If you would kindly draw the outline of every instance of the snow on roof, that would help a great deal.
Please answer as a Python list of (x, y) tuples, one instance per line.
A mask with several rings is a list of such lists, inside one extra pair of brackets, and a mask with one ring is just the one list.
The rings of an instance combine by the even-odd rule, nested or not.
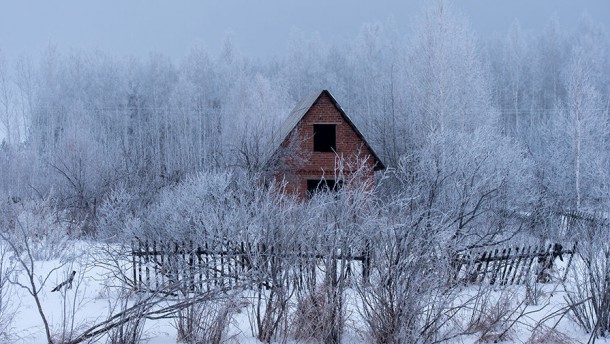
[(284, 142), (291, 132), (305, 115), (307, 111), (311, 108), (316, 101), (324, 92), (324, 90), (315, 92), (310, 94), (297, 103), (293, 109), (285, 119), (280, 127), (274, 140), (274, 151), (271, 153), (273, 154), (278, 147)]

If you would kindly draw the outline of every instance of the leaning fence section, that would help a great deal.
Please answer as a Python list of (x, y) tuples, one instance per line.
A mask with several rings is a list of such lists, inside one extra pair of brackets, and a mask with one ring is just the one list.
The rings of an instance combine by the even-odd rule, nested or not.
[(587, 212), (575, 210), (565, 210), (557, 213), (559, 220), (559, 224), (560, 234), (564, 235), (571, 232), (580, 231), (586, 232), (593, 229), (600, 228), (608, 228), (610, 225), (610, 218), (608, 213), (595, 211), (593, 212)]
[(261, 243), (256, 244), (243, 242), (219, 241), (197, 244), (191, 241), (187, 242), (163, 241), (134, 239), (131, 246), (132, 276), (134, 289), (140, 291), (168, 291), (193, 292), (208, 291), (213, 288), (222, 287), (226, 288), (256, 286), (269, 288), (278, 283), (290, 283), (297, 288), (308, 283), (316, 283), (321, 271), (325, 274), (343, 278), (359, 275), (368, 279), (371, 257), (369, 252), (350, 248), (322, 253), (316, 249), (302, 245), (290, 247), (269, 246)]
[[(523, 246), (494, 248), (486, 250), (474, 250), (459, 254), (454, 261), (455, 275), (458, 281), (469, 283), (484, 283), (505, 285), (524, 284), (530, 281), (543, 283), (559, 279), (564, 281), (577, 246), (575, 242), (569, 249), (558, 243), (545, 245)], [(559, 265), (558, 260), (564, 263)]]

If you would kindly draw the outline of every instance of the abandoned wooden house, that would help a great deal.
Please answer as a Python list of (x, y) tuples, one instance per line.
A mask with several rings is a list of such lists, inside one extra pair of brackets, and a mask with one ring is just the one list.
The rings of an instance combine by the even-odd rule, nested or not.
[(309, 197), (313, 192), (338, 190), (345, 182), (372, 182), (375, 171), (383, 170), (385, 166), (375, 153), (362, 134), (329, 91), (323, 90), (305, 98), (298, 103), (283, 122), (274, 139), (276, 145), (272, 151), (269, 164), (273, 166), (273, 176), (276, 181), (285, 180), (287, 191), (303, 199)]

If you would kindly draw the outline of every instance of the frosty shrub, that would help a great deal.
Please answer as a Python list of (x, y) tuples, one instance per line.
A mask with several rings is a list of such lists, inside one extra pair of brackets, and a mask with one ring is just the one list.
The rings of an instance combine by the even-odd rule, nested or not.
[(478, 333), (480, 337), (480, 342), (497, 342), (511, 340), (513, 333), (514, 335), (513, 327), (524, 310), (524, 301), (519, 301), (516, 292), (508, 288), (496, 290), (490, 286), (480, 288), (472, 300), (465, 305), (464, 309), (469, 309), (470, 313), (466, 333)]
[(545, 292), (543, 290), (543, 284), (536, 280), (537, 276), (531, 276), (527, 276), (527, 278), (525, 281), (525, 303), (529, 305), (538, 305), (542, 297), (545, 296)]
[(52, 202), (48, 199), (36, 200), (15, 204), (12, 211), (14, 218), (12, 225), (8, 230), (13, 238), (21, 238), (15, 242), (15, 248), (21, 250), (25, 249), (22, 240), (27, 240), (32, 256), (33, 260), (47, 260), (59, 258), (69, 247), (70, 240), (73, 233), (78, 233), (78, 229), (79, 225), (71, 222), (63, 218), (61, 211), (55, 208)]
[(52, 272), (60, 268), (66, 263), (60, 263), (58, 267), (52, 270), (45, 276), (39, 275), (36, 271), (35, 260), (47, 260), (63, 256), (68, 248), (70, 227), (66, 221), (62, 221), (61, 218), (47, 200), (16, 204), (8, 213), (10, 219), (8, 229), (0, 231), (0, 244), (8, 249), (11, 255), (11, 260), (15, 265), (15, 273), (7, 276), (10, 283), (26, 290), (36, 303), (38, 314), (43, 323), (45, 332), (48, 342), (53, 343), (49, 322), (44, 312), (40, 296)]
[(266, 192), (254, 191), (255, 197), (252, 203), (253, 208), (248, 209), (249, 229), (241, 233), (241, 237), (247, 242), (257, 243), (247, 251), (248, 259), (251, 263), (251, 281), (255, 287), (251, 310), (251, 324), (258, 339), (263, 342), (269, 342), (274, 339), (283, 338), (287, 335), (287, 321), (290, 309), (290, 302), (295, 293), (294, 272), (300, 258), (295, 254), (301, 242), (299, 234), (303, 232), (303, 225), (307, 219), (299, 210), (303, 209), (292, 200), (270, 190)]
[[(273, 185), (268, 188), (261, 187), (261, 178), (236, 172), (206, 172), (190, 176), (177, 185), (165, 188), (160, 194), (157, 201), (145, 209), (143, 219), (128, 221), (127, 226), (137, 237), (166, 242), (188, 242), (214, 249), (244, 249), (242, 265), (248, 262), (248, 271), (239, 271), (239, 284), (233, 288), (251, 287), (255, 289), (251, 310), (255, 334), (262, 341), (267, 342), (276, 336), (280, 327), (284, 325), (293, 286), (289, 281), (295, 257), (288, 254), (295, 245), (294, 234), (303, 231), (304, 219), (294, 218), (299, 211), (291, 197), (278, 190), (282, 185)], [(188, 324), (189, 314), (201, 311), (196, 308), (190, 308), (181, 315), (182, 321), (176, 326), (185, 330), (185, 338), (190, 339), (192, 331), (204, 332), (205, 336), (211, 335), (209, 325), (199, 328), (200, 324)], [(217, 266), (206, 267), (216, 273)], [(219, 276), (221, 280), (227, 276)]]
[[(144, 326), (147, 319), (143, 316), (131, 316), (128, 321), (121, 322), (119, 325), (109, 330), (107, 342), (109, 344), (129, 344), (138, 343), (141, 341), (144, 331)], [(117, 300), (115, 306), (119, 312), (123, 312), (131, 306), (128, 294), (123, 292), (122, 294)], [(120, 316), (119, 321), (123, 320)]]
[(607, 243), (609, 238), (606, 231), (600, 231), (596, 240), (578, 244), (579, 246), (573, 267), (569, 272), (565, 287), (567, 292), (565, 298), (567, 303), (570, 307), (570, 317), (584, 330), (596, 337), (605, 337), (610, 336), (610, 248)]
[(225, 300), (217, 300), (206, 302), (192, 304), (185, 308), (178, 311), (175, 318), (174, 325), (177, 331), (177, 338), (178, 342), (189, 344), (207, 343), (214, 344), (218, 344), (222, 343), (226, 340), (228, 330), (233, 314), (238, 311), (239, 306), (236, 300), (230, 298)]
[(159, 238), (178, 241), (225, 237), (229, 236), (229, 232), (242, 228), (242, 221), (248, 218), (243, 197), (244, 193), (239, 182), (247, 183), (247, 181), (235, 181), (232, 173), (228, 172), (219, 173), (211, 172), (206, 172), (187, 177), (181, 184), (167, 187), (161, 191), (157, 201), (149, 206), (144, 215), (144, 222), (141, 227), (141, 233), (134, 233), (139, 236), (148, 239)]
[[(395, 171), (387, 172), (383, 181), (392, 189), (377, 207), (378, 226), (369, 235), (373, 252), (370, 283), (358, 285), (358, 291), (363, 303), (361, 312), (373, 341), (377, 343), (396, 343), (439, 340), (458, 335), (462, 328), (452, 328), (452, 323), (460, 323), (456, 317), (459, 311), (469, 306), (458, 302), (459, 288), (453, 279), (454, 258), (460, 253), (476, 247), (492, 246), (514, 237), (524, 226), (523, 217), (517, 216), (522, 209), (528, 209), (534, 198), (530, 186), (531, 165), (522, 149), (509, 140), (482, 128), (467, 132), (448, 130), (431, 133), (423, 144), (408, 155), (402, 156)], [(481, 311), (499, 319), (489, 308)], [(507, 305), (507, 311), (514, 310)]]
[(306, 293), (301, 293), (298, 299), (291, 326), (292, 331), (295, 339), (306, 342), (311, 341), (315, 343), (338, 343), (345, 325), (345, 305), (341, 304), (345, 301), (343, 296), (336, 293), (340, 291), (328, 285), (323, 285)]
[(292, 324), (292, 332), (298, 340), (312, 340), (319, 343), (341, 343), (346, 326), (347, 312), (346, 291), (352, 284), (361, 279), (361, 273), (355, 274), (350, 263), (361, 267), (361, 265), (350, 261), (351, 256), (363, 256), (367, 248), (367, 237), (379, 230), (375, 218), (375, 205), (374, 186), (370, 184), (370, 180), (359, 175), (367, 170), (363, 167), (366, 161), (348, 157), (336, 161), (337, 175), (332, 176), (336, 179), (343, 179), (342, 173), (351, 173), (340, 191), (333, 194), (322, 192), (313, 196), (304, 209), (309, 219), (308, 229), (301, 237), (301, 243), (316, 252), (318, 259), (302, 262), (307, 266), (304, 281), (297, 292), (297, 307), (294, 313)]
[(446, 235), (439, 239), (457, 251), (465, 249), (492, 245), (512, 237), (524, 228), (524, 218), (518, 215), (525, 209), (529, 209), (536, 198), (531, 183), (532, 166), (523, 149), (508, 139), (496, 134), (489, 128), (482, 128), (471, 133), (451, 132), (429, 134), (425, 145), (402, 157), (393, 175), (389, 174), (390, 179), (395, 181), (391, 193), (395, 198), (394, 203), (405, 207), (407, 211), (415, 212), (414, 221), (433, 220)]
[(9, 343), (13, 341), (11, 334), (13, 329), (13, 320), (16, 310), (14, 302), (10, 298), (13, 287), (9, 280), (9, 276), (15, 269), (14, 264), (9, 259), (10, 251), (8, 246), (4, 243), (0, 243), (0, 343)]
[(556, 329), (546, 326), (542, 325), (535, 328), (530, 337), (524, 344), (569, 344), (577, 342), (572, 338)]
[(104, 200), (98, 211), (97, 235), (100, 239), (111, 242), (116, 242), (124, 238), (126, 233), (126, 223), (132, 219), (134, 203), (133, 196), (124, 188), (119, 187), (111, 191)]
[[(287, 259), (279, 254), (274, 254), (270, 251), (262, 251), (262, 259), (257, 259), (258, 263), (262, 263), (258, 269), (260, 279), (265, 282), (257, 284), (254, 297), (252, 308), (255, 332), (258, 339), (263, 342), (269, 342), (273, 339), (286, 334), (286, 321), (289, 311), (289, 303), (294, 294), (294, 285), (291, 280), (291, 269), (294, 265), (294, 259)], [(268, 259), (264, 257), (268, 255)]]
[(361, 313), (373, 343), (395, 343), (416, 342), (420, 340), (431, 340), (438, 336), (441, 324), (446, 320), (446, 309), (455, 295), (446, 283), (448, 279), (443, 261), (434, 256), (434, 240), (432, 235), (422, 236), (419, 228), (410, 228), (397, 224), (379, 232), (370, 245), (375, 248), (371, 266), (370, 280), (358, 284), (357, 290), (362, 301)]

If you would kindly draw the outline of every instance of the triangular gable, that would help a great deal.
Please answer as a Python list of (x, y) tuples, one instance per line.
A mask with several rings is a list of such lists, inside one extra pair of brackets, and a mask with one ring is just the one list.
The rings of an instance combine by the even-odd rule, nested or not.
[(328, 90), (321, 90), (323, 91), (313, 93), (298, 102), (294, 108), (286, 118), (274, 138), (274, 148), (270, 155), (273, 156), (277, 150), (285, 141), (320, 97), (324, 95), (328, 96), (332, 103), (359, 138), (371, 153), (374, 159), (376, 171), (385, 169), (385, 166), (381, 160), (355, 125), (351, 119)]

